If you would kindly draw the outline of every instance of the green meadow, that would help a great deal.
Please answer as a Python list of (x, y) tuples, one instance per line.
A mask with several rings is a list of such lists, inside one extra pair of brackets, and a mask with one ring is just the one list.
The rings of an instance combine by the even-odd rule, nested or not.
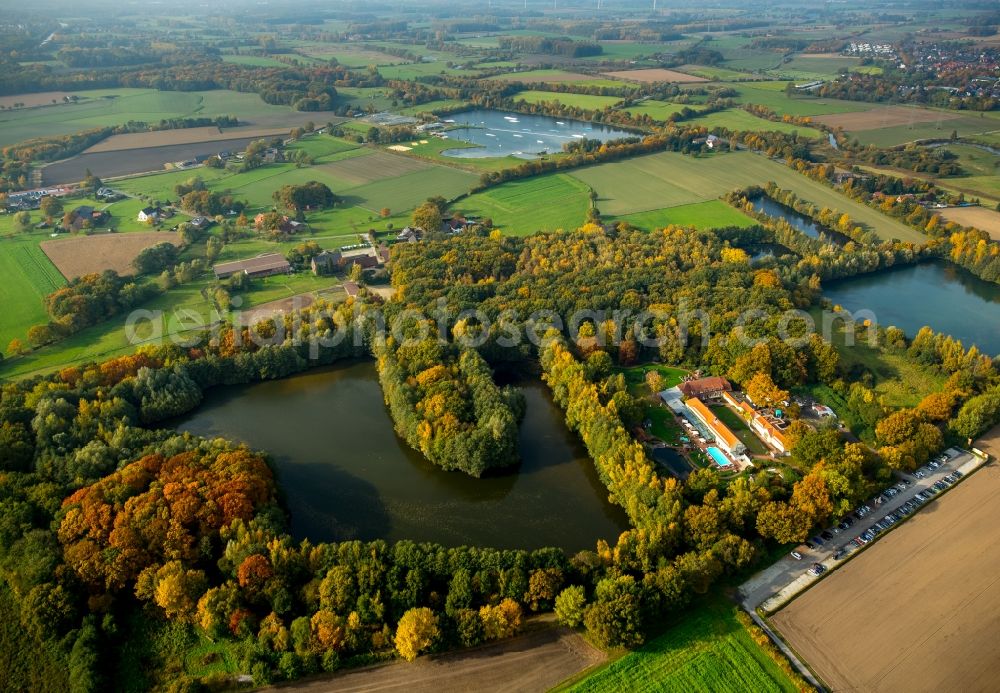
[(551, 174), (506, 183), (469, 196), (454, 203), (452, 210), (493, 220), (493, 225), (509, 235), (524, 236), (540, 230), (574, 230), (584, 223), (589, 205), (589, 187), (567, 174)]

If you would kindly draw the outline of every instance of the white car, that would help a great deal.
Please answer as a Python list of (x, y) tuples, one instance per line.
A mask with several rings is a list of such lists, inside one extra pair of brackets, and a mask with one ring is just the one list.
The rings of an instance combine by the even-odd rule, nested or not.
[(802, 558), (802, 554), (797, 551), (792, 551), (790, 555), (797, 560), (801, 560)]

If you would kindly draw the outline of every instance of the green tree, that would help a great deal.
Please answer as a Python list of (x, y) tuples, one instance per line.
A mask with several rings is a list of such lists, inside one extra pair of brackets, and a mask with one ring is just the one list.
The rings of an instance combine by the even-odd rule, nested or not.
[(583, 586), (576, 585), (565, 588), (556, 598), (554, 611), (560, 623), (569, 627), (578, 627), (583, 621), (586, 603), (585, 592)]

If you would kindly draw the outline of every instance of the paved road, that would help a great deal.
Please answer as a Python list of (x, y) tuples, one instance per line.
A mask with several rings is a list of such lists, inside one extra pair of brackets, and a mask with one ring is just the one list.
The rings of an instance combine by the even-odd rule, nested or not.
[(844, 532), (836, 533), (834, 539), (810, 550), (803, 545), (796, 549), (804, 557), (799, 561), (788, 555), (752, 577), (740, 586), (743, 606), (752, 613), (759, 606), (774, 596), (780, 594), (784, 597), (788, 597), (804, 588), (817, 579), (806, 572), (813, 562), (823, 562), (829, 566), (834, 563), (832, 556), (837, 550), (847, 547), (849, 551), (857, 550), (851, 541), (870, 528), (877, 522), (912, 498), (918, 492), (925, 490), (954, 470), (969, 466), (974, 467), (979, 460), (970, 453), (962, 452), (920, 480), (910, 474), (897, 473), (899, 478), (912, 482), (906, 490), (878, 505), (869, 502), (872, 511)]

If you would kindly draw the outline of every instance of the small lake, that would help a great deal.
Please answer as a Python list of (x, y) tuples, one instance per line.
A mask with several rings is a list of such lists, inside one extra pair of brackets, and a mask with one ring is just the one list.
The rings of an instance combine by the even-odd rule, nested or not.
[(786, 206), (776, 202), (764, 194), (752, 201), (756, 210), (773, 217), (783, 219), (810, 238), (831, 242), (837, 245), (843, 245), (851, 240), (847, 235), (825, 228), (808, 217)]
[(467, 125), (446, 131), (447, 137), (478, 145), (473, 147), (442, 150), (442, 155), (455, 158), (479, 158), (511, 156), (528, 159), (532, 159), (541, 154), (561, 152), (564, 143), (579, 139), (593, 139), (605, 141), (636, 135), (630, 132), (599, 124), (538, 115), (530, 115), (486, 109), (476, 109), (447, 116), (446, 122), (453, 121), (455, 125)]
[(965, 270), (950, 263), (936, 261), (903, 267), (824, 284), (823, 296), (852, 312), (864, 309), (872, 310), (880, 326), (895, 325), (912, 337), (923, 326), (928, 325), (934, 330), (961, 340), (966, 349), (974, 344), (990, 356), (1000, 354), (1000, 285), (982, 280)]
[(396, 436), (384, 402), (374, 363), (364, 362), (318, 370), (276, 381), (222, 388), (209, 392), (202, 406), (174, 425), (178, 429), (202, 436), (231, 438), (271, 454), (291, 515), (292, 535), (317, 541), (370, 540), (374, 539), (430, 541), (449, 546), (470, 545), (530, 549), (553, 545), (571, 552), (594, 548), (597, 539), (613, 540), (629, 526), (623, 511), (607, 502), (607, 495), (580, 440), (565, 427), (562, 414), (541, 382), (530, 380), (518, 383), (526, 396), (527, 412), (520, 432), (521, 466), (503, 475), (480, 479), (436, 468)]

